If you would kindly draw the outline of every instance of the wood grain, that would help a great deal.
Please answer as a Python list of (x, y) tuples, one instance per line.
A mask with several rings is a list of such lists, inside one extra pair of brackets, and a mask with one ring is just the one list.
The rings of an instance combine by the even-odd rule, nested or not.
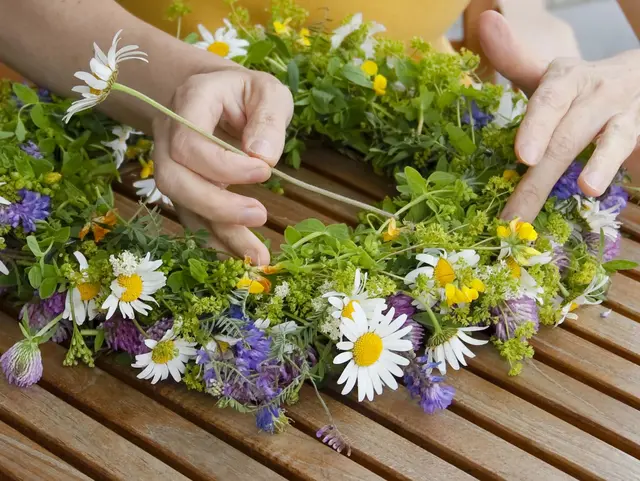
[(635, 320), (640, 320), (640, 283), (635, 280), (618, 273), (612, 276), (612, 283), (607, 295), (606, 305), (623, 314)]
[(630, 202), (620, 215), (619, 220), (623, 222), (622, 229), (636, 239), (640, 239), (640, 206), (637, 205)]

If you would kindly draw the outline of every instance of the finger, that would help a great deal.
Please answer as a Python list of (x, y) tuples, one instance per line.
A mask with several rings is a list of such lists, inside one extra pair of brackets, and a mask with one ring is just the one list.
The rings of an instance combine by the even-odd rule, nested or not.
[(504, 17), (495, 11), (486, 11), (479, 17), (479, 31), (481, 47), (489, 62), (498, 72), (519, 88), (523, 90), (528, 97), (538, 86), (547, 69), (549, 61), (538, 57), (527, 49), (525, 45), (518, 39)]
[(251, 82), (247, 100), (245, 102), (247, 117), (247, 123), (243, 135), (243, 150), (254, 156), (261, 158), (271, 166), (275, 166), (283, 152), (287, 127), (293, 114), (293, 103), (290, 90), (279, 82), (261, 76)]
[(270, 256), (269, 251), (256, 235), (247, 228), (239, 225), (217, 224), (212, 223), (211, 226), (212, 231), (229, 249), (231, 253), (243, 258), (248, 255), (254, 265), (267, 265), (270, 261)]
[[(265, 182), (270, 176), (269, 166), (259, 159), (234, 153), (219, 146), (212, 141), (174, 120), (170, 135), (170, 154), (173, 159), (208, 180), (231, 184), (244, 184)], [(210, 81), (206, 83), (199, 83), (182, 88), (176, 93), (175, 108), (177, 114), (209, 133), (213, 133), (225, 108), (225, 95), (229, 94), (227, 88), (219, 83)], [(238, 117), (237, 112), (232, 112), (229, 117)], [(227, 107), (233, 111), (233, 105)], [(237, 122), (228, 122), (232, 125)]]
[(531, 166), (538, 164), (541, 160), (547, 149), (554, 133), (562, 119), (566, 115), (578, 93), (576, 84), (569, 79), (550, 79), (542, 82), (529, 101), (526, 113), (517, 133), (515, 143), (515, 152), (520, 161)]
[(616, 176), (621, 166), (633, 152), (638, 144), (638, 132), (634, 116), (629, 114), (620, 114), (613, 117), (607, 124), (603, 132), (598, 139), (596, 148), (589, 161), (580, 176), (578, 182), (581, 189), (588, 196), (597, 197), (603, 194)]
[(155, 156), (159, 166), (156, 175), (157, 188), (167, 195), (176, 203), (187, 207), (199, 215), (211, 221), (242, 225), (250, 227), (262, 226), (266, 221), (267, 215), (265, 207), (258, 200), (232, 193), (218, 187), (187, 168), (171, 160), (166, 153), (168, 139), (162, 136), (157, 136), (155, 146), (156, 152)]
[(501, 216), (508, 220), (519, 217), (527, 221), (533, 220), (543, 206), (554, 186), (572, 162), (589, 144), (602, 128), (609, 115), (604, 107), (597, 102), (591, 101), (576, 102), (576, 104), (561, 121), (551, 140), (542, 160), (538, 165), (529, 169), (510, 198)]

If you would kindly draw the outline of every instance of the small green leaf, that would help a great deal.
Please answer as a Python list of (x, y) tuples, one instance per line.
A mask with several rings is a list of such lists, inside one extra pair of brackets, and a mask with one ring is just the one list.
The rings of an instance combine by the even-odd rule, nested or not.
[(437, 188), (446, 186), (451, 184), (456, 181), (457, 177), (456, 175), (446, 172), (442, 172), (438, 171), (433, 173), (428, 177), (427, 182), (434, 185)]
[(98, 329), (98, 332), (95, 337), (94, 344), (94, 352), (98, 352), (101, 348), (104, 342), (105, 338), (105, 333), (104, 329)]
[(304, 220), (296, 225), (296, 230), (303, 234), (317, 232), (324, 232), (326, 229), (325, 225), (319, 220), (314, 218), (310, 218)]
[(273, 43), (267, 40), (263, 40), (253, 44), (249, 47), (247, 56), (245, 64), (250, 65), (261, 64), (270, 53), (274, 47)]
[(404, 171), (407, 183), (410, 189), (412, 194), (416, 195), (421, 195), (428, 192), (428, 187), (427, 182), (421, 175), (417, 170), (411, 167), (405, 167)]
[(49, 120), (45, 113), (42, 104), (37, 103), (30, 111), (30, 116), (35, 125), (40, 128), (47, 128), (49, 125)]
[(55, 235), (55, 242), (62, 244), (66, 243), (70, 236), (71, 232), (70, 226), (66, 226), (58, 230)]
[(343, 240), (349, 239), (349, 229), (347, 225), (343, 224), (334, 224), (327, 226), (326, 230), (327, 234), (336, 239)]
[(26, 239), (28, 247), (35, 256), (38, 257), (42, 255), (42, 252), (38, 243), (35, 237), (33, 236), (28, 236)]
[(184, 37), (183, 41), (188, 44), (192, 44), (191, 45), (196, 43), (200, 37), (199, 37), (198, 33), (194, 32), (190, 32), (186, 37)]
[(15, 95), (17, 96), (19, 100), (25, 104), (35, 104), (39, 102), (38, 94), (32, 89), (22, 84), (18, 83), (13, 83), (12, 88)]
[(197, 281), (201, 283), (205, 282), (207, 278), (207, 272), (205, 266), (198, 260), (191, 257), (188, 261), (191, 276)]
[(50, 297), (55, 293), (57, 286), (57, 278), (44, 278), (40, 286), (39, 291), (39, 295), (41, 299), (46, 299)]
[(612, 273), (618, 271), (635, 269), (639, 264), (635, 262), (626, 260), (613, 260), (602, 265), (606, 271)]
[(302, 235), (295, 228), (291, 226), (287, 226), (284, 233), (285, 240), (287, 244), (292, 245), (299, 241), (302, 237)]
[(176, 294), (183, 290), (184, 282), (184, 276), (182, 271), (178, 271), (172, 273), (167, 280), (167, 286), (169, 286), (174, 294)]
[(299, 76), (300, 74), (298, 66), (295, 60), (291, 60), (287, 66), (288, 80), (288, 84), (291, 91), (294, 95), (298, 92), (299, 82)]
[(44, 264), (42, 271), (43, 278), (57, 278), (58, 275), (56, 269), (53, 265), (49, 264)]
[(278, 35), (268, 34), (267, 37), (272, 41), (275, 46), (276, 51), (287, 59), (289, 59), (291, 56), (289, 49), (282, 39), (277, 36)]
[(350, 82), (363, 87), (368, 88), (372, 88), (373, 84), (363, 71), (359, 67), (352, 64), (346, 64), (342, 69), (342, 75)]
[(30, 268), (28, 275), (28, 278), (31, 285), (34, 289), (38, 289), (42, 282), (43, 278), (41, 270), (38, 265), (35, 265)]
[(16, 138), (21, 142), (25, 140), (27, 132), (25, 127), (21, 119), (18, 119), (16, 126), (15, 133)]
[(449, 122), (446, 127), (447, 134), (452, 145), (461, 153), (469, 155), (474, 153), (476, 149), (476, 146), (469, 136), (460, 128)]
[(7, 139), (12, 137), (16, 134), (13, 132), (0, 131), (0, 140)]

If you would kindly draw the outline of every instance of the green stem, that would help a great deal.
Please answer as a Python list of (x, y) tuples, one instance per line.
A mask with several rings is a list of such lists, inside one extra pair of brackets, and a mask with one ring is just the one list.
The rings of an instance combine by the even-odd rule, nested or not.
[(306, 326), (310, 325), (309, 324), (309, 322), (305, 320), (294, 314), (287, 311), (283, 311), (283, 315), (290, 318), (295, 320)]
[(431, 308), (428, 304), (424, 303), (423, 303), (426, 309), (426, 311), (429, 317), (433, 324), (434, 332), (435, 334), (439, 334), (443, 331), (436, 317)]
[(148, 339), (149, 337), (145, 330), (143, 329), (135, 318), (135, 315), (131, 320), (140, 333), (144, 336), (144, 338)]
[(564, 297), (567, 298), (569, 295), (570, 294), (568, 290), (561, 284), (559, 284), (559, 288)]
[(422, 108), (420, 108), (418, 123), (416, 130), (416, 132), (418, 136), (421, 135), (422, 130), (424, 122), (424, 109)]
[(325, 235), (325, 232), (314, 232), (310, 234), (300, 239), (300, 240), (293, 244), (292, 248), (295, 249), (299, 247), (309, 241), (320, 236)]
[[(114, 83), (112, 89), (128, 94), (146, 103), (160, 111), (166, 115), (184, 125), (215, 143), (221, 147), (238, 155), (247, 156), (243, 151), (224, 141), (205, 131), (144, 94), (126, 86), (118, 83)], [(280, 171), (272, 167), (272, 173), (286, 181), (304, 189), (365, 210), (375, 213), (384, 217), (393, 217), (393, 215), (385, 211), (356, 200), (325, 190), (302, 181)]]
[(182, 16), (179, 16), (177, 20), (177, 31), (176, 38), (179, 39), (180, 39), (181, 34), (182, 20)]
[(94, 336), (98, 335), (99, 331), (98, 329), (84, 329), (79, 331), (82, 336), (88, 337), (89, 336)]
[[(397, 218), (402, 214), (416, 205), (425, 200), (430, 196), (440, 191), (434, 191), (436, 192), (431, 192), (423, 194), (410, 202), (397, 211), (394, 215), (395, 218)], [(376, 233), (379, 235), (382, 233), (390, 221), (392, 219), (387, 219), (378, 230)]]

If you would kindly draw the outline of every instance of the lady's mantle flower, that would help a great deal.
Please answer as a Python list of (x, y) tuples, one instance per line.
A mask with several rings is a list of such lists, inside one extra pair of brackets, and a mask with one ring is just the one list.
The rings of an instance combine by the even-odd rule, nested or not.
[(176, 382), (180, 382), (181, 376), (185, 371), (185, 367), (188, 361), (196, 356), (195, 342), (190, 342), (177, 338), (170, 328), (165, 334), (159, 342), (151, 339), (146, 339), (145, 344), (151, 351), (147, 353), (136, 356), (136, 362), (131, 365), (135, 368), (141, 368), (144, 370), (136, 376), (141, 379), (152, 379), (151, 383), (154, 384), (161, 380), (165, 380), (170, 374)]
[(39, 220), (44, 220), (49, 216), (50, 202), (50, 197), (24, 189), (23, 189), (18, 192), (21, 198), (21, 201), (9, 205), (0, 211), (0, 224), (7, 224), (16, 229), (21, 224), (25, 232), (34, 232), (36, 228), (35, 222)]
[(466, 333), (487, 329), (488, 326), (471, 326), (460, 328), (443, 328), (432, 336), (427, 343), (426, 355), (428, 363), (437, 363), (437, 366), (443, 376), (446, 372), (446, 364), (448, 363), (454, 370), (458, 370), (460, 365), (467, 366), (465, 356), (472, 358), (476, 355), (468, 349), (464, 343), (477, 346), (486, 344), (489, 340), (481, 340), (475, 339)]
[(328, 301), (332, 307), (331, 316), (335, 319), (349, 318), (351, 319), (357, 305), (361, 307), (365, 313), (365, 315), (370, 317), (378, 307), (384, 306), (382, 310), (386, 308), (385, 300), (381, 298), (370, 298), (368, 292), (366, 291), (367, 273), (361, 274), (360, 268), (355, 271), (353, 291), (349, 294), (332, 291), (323, 295)]
[(338, 384), (346, 383), (342, 395), (348, 394), (358, 381), (358, 400), (362, 401), (366, 397), (372, 401), (374, 396), (374, 390), (380, 396), (385, 385), (394, 390), (399, 386), (393, 375), (400, 377), (403, 373), (399, 366), (405, 366), (409, 363), (408, 359), (391, 351), (407, 352), (412, 349), (411, 341), (402, 338), (411, 332), (412, 326), (401, 327), (405, 324), (406, 318), (405, 314), (394, 318), (395, 311), (391, 308), (385, 316), (381, 308), (377, 308), (371, 319), (367, 318), (365, 312), (359, 304), (355, 304), (351, 319), (343, 319), (340, 330), (347, 341), (337, 342), (337, 348), (343, 352), (337, 355), (334, 360), (334, 365), (349, 362), (339, 379)]
[(166, 285), (166, 277), (164, 273), (156, 271), (162, 264), (162, 260), (151, 261), (149, 252), (143, 260), (128, 251), (124, 251), (117, 257), (111, 256), (110, 260), (115, 278), (111, 284), (111, 293), (101, 307), (108, 310), (106, 318), (112, 317), (118, 307), (124, 318), (135, 318), (134, 310), (146, 316), (152, 308), (142, 300), (158, 303), (150, 296)]
[(501, 240), (501, 248), (499, 258), (504, 259), (511, 257), (520, 265), (525, 266), (540, 264), (546, 264), (550, 262), (552, 258), (551, 253), (541, 253), (530, 245), (538, 239), (538, 234), (530, 223), (521, 221), (516, 218), (506, 226), (498, 226), (497, 231), (497, 235)]
[(24, 339), (15, 344), (0, 357), (0, 362), (3, 371), (9, 383), (14, 384), (20, 387), (28, 387), (38, 382), (41, 378), (43, 373), (43, 367), (41, 354), (37, 340)]
[(105, 146), (110, 148), (113, 150), (116, 168), (119, 169), (123, 162), (128, 148), (127, 142), (132, 134), (140, 134), (142, 133), (128, 126), (123, 126), (117, 125), (112, 130), (112, 134), (116, 136), (114, 140), (100, 142)]
[(172, 206), (172, 201), (157, 188), (155, 179), (151, 178), (146, 178), (148, 179), (139, 180), (133, 183), (133, 185), (136, 189), (136, 195), (145, 198), (147, 203), (156, 203), (160, 201), (165, 205)]
[(426, 249), (423, 253), (416, 256), (419, 263), (418, 267), (405, 276), (405, 283), (414, 288), (419, 275), (428, 278), (427, 285), (432, 291), (427, 293), (421, 301), (425, 301), (431, 306), (441, 299), (446, 301), (448, 307), (472, 302), (479, 297), (479, 293), (484, 292), (485, 288), (484, 284), (479, 278), (471, 276), (465, 279), (460, 279), (460, 274), (467, 268), (473, 268), (478, 264), (480, 257), (474, 250), (465, 250), (448, 253), (444, 250), (432, 249)]
[(83, 98), (72, 103), (62, 120), (67, 123), (75, 113), (92, 108), (105, 100), (117, 78), (118, 70), (118, 64), (126, 60), (136, 59), (147, 62), (146, 53), (139, 51), (137, 45), (127, 45), (118, 50), (117, 48), (122, 30), (115, 34), (110, 48), (106, 55), (95, 42), (94, 45), (94, 56), (90, 62), (91, 73), (82, 71), (76, 72), (75, 77), (85, 82), (86, 85), (73, 87), (73, 91), (81, 94)]
[(437, 365), (436, 363), (429, 363), (425, 357), (413, 359), (405, 370), (404, 383), (411, 396), (419, 398), (419, 403), (425, 413), (432, 414), (436, 411), (446, 409), (451, 403), (455, 394), (454, 388), (443, 383), (444, 379), (442, 376), (433, 375), (432, 372)]
[(599, 200), (585, 199), (578, 196), (574, 196), (577, 202), (577, 207), (579, 215), (584, 219), (588, 226), (590, 231), (599, 235), (602, 229), (605, 236), (615, 240), (619, 233), (620, 222), (616, 221), (619, 211), (618, 206), (614, 205), (606, 209), (602, 209)]
[(513, 338), (516, 330), (519, 326), (527, 322), (532, 322), (535, 326), (535, 331), (537, 332), (539, 325), (538, 307), (535, 300), (529, 297), (520, 297), (522, 298), (508, 300), (491, 310), (492, 315), (495, 316), (496, 321), (495, 328), (495, 333), (496, 337), (503, 341)]
[(25, 143), (20, 145), (21, 150), (22, 150), (29, 155), (34, 158), (38, 159), (42, 159), (43, 157), (38, 146), (32, 141), (29, 141)]
[(67, 291), (63, 318), (73, 320), (79, 325), (82, 325), (86, 319), (93, 320), (97, 314), (95, 300), (99, 295), (101, 287), (99, 283), (95, 283), (89, 282), (88, 271), (89, 265), (84, 255), (78, 251), (73, 253), (79, 264), (80, 269), (78, 274), (79, 278), (78, 282)]
[(213, 35), (212, 33), (202, 25), (198, 25), (198, 29), (203, 40), (195, 43), (194, 45), (199, 48), (210, 52), (224, 58), (232, 59), (236, 57), (248, 55), (246, 48), (250, 43), (244, 39), (238, 38), (238, 32), (228, 20), (223, 19), (225, 26), (217, 29)]

